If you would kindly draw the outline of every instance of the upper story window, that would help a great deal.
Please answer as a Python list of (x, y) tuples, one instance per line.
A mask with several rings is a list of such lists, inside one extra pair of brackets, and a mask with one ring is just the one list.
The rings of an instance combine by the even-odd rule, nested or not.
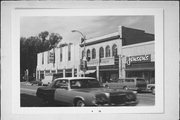
[(112, 47), (112, 56), (117, 56), (117, 45), (115, 43)]
[(102, 46), (99, 51), (99, 54), (100, 58), (104, 58), (104, 48)]
[(42, 64), (44, 64), (44, 51), (42, 54)]
[(48, 50), (47, 60), (47, 64), (49, 64), (49, 56), (50, 52)]
[(71, 59), (71, 45), (69, 43), (68, 48), (68, 61), (72, 60)]
[(109, 45), (107, 46), (106, 47), (106, 57), (110, 57), (110, 49)]
[(96, 57), (96, 51), (94, 47), (92, 50), (92, 59), (95, 59)]
[(63, 50), (61, 46), (60, 48), (60, 62), (62, 62), (63, 57), (62, 52), (63, 54)]
[(84, 56), (84, 50), (82, 50), (82, 60)]
[(87, 61), (91, 60), (90, 59), (90, 50), (88, 48), (87, 53)]

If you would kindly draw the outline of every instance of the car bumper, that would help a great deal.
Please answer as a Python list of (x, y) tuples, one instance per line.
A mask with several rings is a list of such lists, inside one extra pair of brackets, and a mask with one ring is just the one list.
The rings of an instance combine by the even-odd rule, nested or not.
[(137, 100), (135, 101), (129, 101), (119, 104), (111, 103), (99, 104), (95, 104), (95, 106), (135, 106), (140, 102)]

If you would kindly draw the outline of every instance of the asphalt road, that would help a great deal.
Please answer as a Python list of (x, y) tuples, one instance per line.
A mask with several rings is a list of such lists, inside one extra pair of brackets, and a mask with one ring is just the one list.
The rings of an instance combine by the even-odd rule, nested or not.
[[(61, 104), (50, 104), (46, 103), (41, 99), (37, 97), (36, 96), (36, 91), (38, 87), (39, 86), (33, 86), (21, 84), (21, 97), (20, 95), (21, 101), (21, 107), (61, 107), (65, 105)], [(136, 105), (139, 106), (151, 106), (155, 105), (155, 95), (153, 95), (150, 93), (139, 93), (138, 92), (137, 97), (139, 101), (140, 102)]]

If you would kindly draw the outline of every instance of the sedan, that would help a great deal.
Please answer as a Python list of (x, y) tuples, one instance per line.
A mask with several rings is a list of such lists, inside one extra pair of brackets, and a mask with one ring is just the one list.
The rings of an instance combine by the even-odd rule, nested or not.
[(80, 107), (87, 106), (105, 106), (124, 105), (136, 105), (138, 102), (136, 95), (136, 94), (131, 91), (122, 90), (118, 89), (112, 89), (104, 87), (100, 85), (99, 81), (94, 78), (90, 77), (71, 77), (69, 78), (58, 78), (53, 81), (49, 86), (43, 87), (39, 87), (37, 90), (36, 95), (46, 101), (51, 102), (58, 102), (65, 103), (71, 106), (82, 106)]

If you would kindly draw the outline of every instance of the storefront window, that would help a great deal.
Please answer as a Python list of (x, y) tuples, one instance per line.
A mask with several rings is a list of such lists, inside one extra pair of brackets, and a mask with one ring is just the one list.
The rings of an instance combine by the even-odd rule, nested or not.
[(109, 45), (107, 46), (106, 47), (106, 57), (110, 57), (110, 49)]
[(115, 43), (112, 47), (112, 56), (117, 56), (117, 45)]
[(102, 46), (100, 49), (100, 58), (104, 58), (104, 48)]
[(94, 47), (92, 50), (92, 59), (95, 59), (96, 57), (96, 51)]

